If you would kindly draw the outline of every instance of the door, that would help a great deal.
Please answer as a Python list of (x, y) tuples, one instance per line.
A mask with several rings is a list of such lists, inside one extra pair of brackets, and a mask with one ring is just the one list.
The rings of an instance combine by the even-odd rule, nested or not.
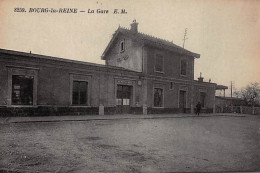
[(180, 111), (181, 113), (185, 113), (186, 109), (185, 110), (186, 106), (186, 91), (184, 91), (180, 90), (179, 97), (179, 105)]
[(126, 85), (117, 85), (117, 99), (116, 97), (117, 104), (117, 108), (116, 112), (119, 114), (128, 114), (130, 113), (130, 109), (132, 94), (132, 86)]

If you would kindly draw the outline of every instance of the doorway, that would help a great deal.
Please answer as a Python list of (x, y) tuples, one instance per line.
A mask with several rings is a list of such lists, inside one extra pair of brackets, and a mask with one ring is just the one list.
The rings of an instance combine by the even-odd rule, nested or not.
[(186, 91), (180, 90), (179, 95), (179, 103), (180, 113), (185, 113), (186, 111), (185, 107), (186, 109)]
[(132, 86), (126, 85), (117, 85), (117, 89), (116, 102), (117, 106), (116, 107), (116, 112), (119, 114), (129, 114), (130, 112), (130, 107), (132, 99)]

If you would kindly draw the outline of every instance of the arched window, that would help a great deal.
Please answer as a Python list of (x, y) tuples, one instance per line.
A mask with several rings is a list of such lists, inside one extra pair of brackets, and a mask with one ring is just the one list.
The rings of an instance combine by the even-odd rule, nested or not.
[(125, 40), (124, 40), (120, 42), (120, 52), (126, 51), (125, 50)]

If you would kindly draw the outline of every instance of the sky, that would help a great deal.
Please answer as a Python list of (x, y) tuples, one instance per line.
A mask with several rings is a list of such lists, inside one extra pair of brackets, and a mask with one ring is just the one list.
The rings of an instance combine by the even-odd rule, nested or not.
[[(102, 64), (101, 56), (116, 29), (120, 26), (129, 28), (134, 18), (139, 24), (138, 30), (144, 33), (168, 40), (182, 47), (185, 28), (187, 28), (187, 39), (185, 43), (185, 48), (193, 52), (200, 54), (200, 58), (195, 60), (195, 80), (201, 73), (205, 81), (211, 80), (212, 82), (230, 87), (231, 80), (237, 90), (252, 82), (260, 82), (260, 1), (255, 0), (155, 0), (36, 0), (0, 0), (0, 48), (5, 49), (14, 50), (63, 58)], [(30, 8), (49, 8), (47, 9), (73, 8), (77, 8), (77, 13), (30, 13)], [(113, 14), (114, 9), (124, 9), (128, 14)], [(103, 14), (97, 13), (97, 9), (109, 10), (109, 14)], [(16, 8), (24, 8), (27, 12), (15, 12)], [(88, 9), (96, 11), (94, 13), (87, 13)]]

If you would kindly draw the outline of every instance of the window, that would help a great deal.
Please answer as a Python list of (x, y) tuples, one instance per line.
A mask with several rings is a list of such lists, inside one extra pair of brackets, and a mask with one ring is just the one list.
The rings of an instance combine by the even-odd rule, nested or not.
[(12, 78), (12, 104), (15, 105), (33, 105), (33, 88), (34, 78), (33, 76), (19, 75), (13, 75)]
[(202, 92), (200, 94), (200, 99), (201, 107), (205, 107), (205, 103), (206, 93)]
[(87, 98), (88, 91), (87, 93), (88, 89), (87, 90), (88, 86), (88, 83), (84, 81), (73, 81), (73, 91), (72, 104), (77, 105), (87, 105), (88, 103), (87, 99), (88, 97)]
[(155, 60), (155, 71), (158, 72), (163, 72), (163, 56), (162, 55), (158, 55), (157, 53)]
[(125, 85), (117, 85), (117, 101), (116, 99), (117, 105), (130, 105), (131, 94), (132, 88), (131, 86)]
[(120, 52), (126, 51), (125, 50), (125, 40), (124, 40), (120, 42)]
[(154, 88), (154, 107), (162, 107), (163, 105), (163, 89), (159, 88)]
[(186, 75), (187, 73), (187, 61), (183, 59), (181, 61), (181, 68), (180, 66), (181, 70), (181, 75)]
[(171, 91), (173, 88), (173, 84), (174, 86), (173, 82), (170, 82), (170, 87), (169, 87)]

